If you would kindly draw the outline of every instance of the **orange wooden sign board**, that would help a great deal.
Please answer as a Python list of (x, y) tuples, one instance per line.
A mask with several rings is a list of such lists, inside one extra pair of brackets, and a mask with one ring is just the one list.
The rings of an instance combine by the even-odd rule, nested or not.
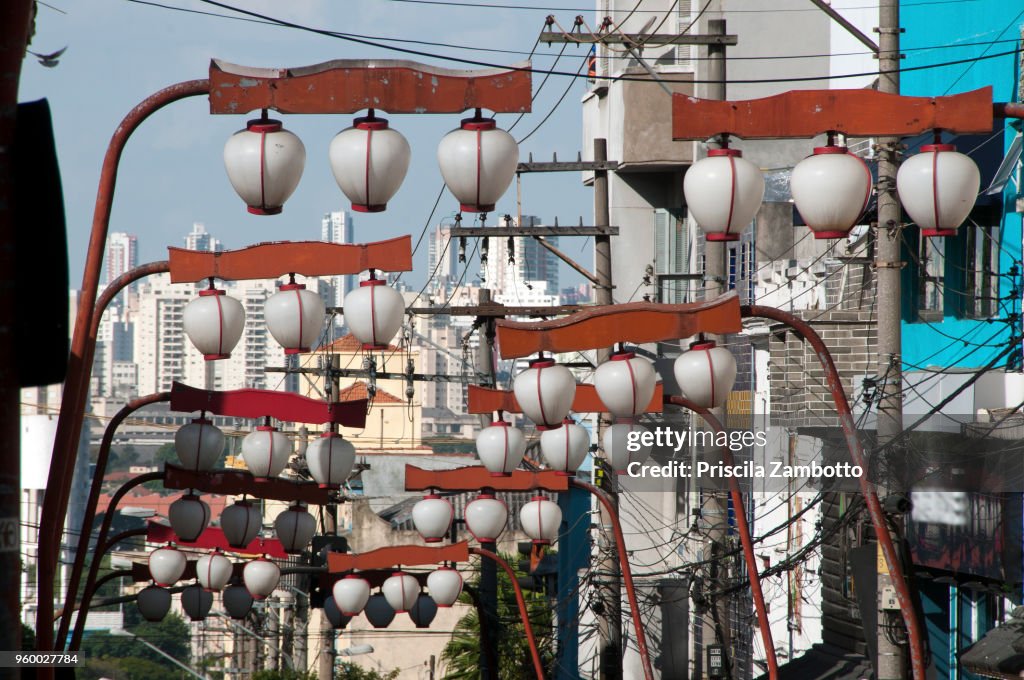
[(271, 417), (282, 421), (315, 424), (335, 423), (346, 427), (361, 428), (365, 427), (368, 399), (363, 399), (335, 402), (329, 402), (310, 398), (294, 393), (248, 388), (227, 391), (205, 390), (191, 387), (175, 381), (172, 385), (170, 405), (171, 410), (182, 412), (207, 412), (211, 414), (253, 419)]
[(258, 244), (237, 250), (216, 252), (188, 250), (174, 247), (168, 247), (171, 279), (173, 283), (201, 281), (208, 278), (227, 280), (273, 279), (289, 273), (300, 274), (304, 276), (322, 276), (355, 274), (372, 269), (391, 272), (412, 270), (411, 236), (406, 235), (392, 239), (364, 244), (342, 244), (313, 241), (299, 242), (282, 241)]
[(357, 570), (373, 570), (388, 569), (401, 566), (438, 565), (444, 562), (467, 562), (469, 556), (468, 541), (437, 547), (431, 547), (415, 545), (384, 547), (363, 554), (328, 552), (328, 573), (342, 573)]
[(568, 490), (570, 477), (548, 470), (534, 472), (522, 470), (514, 470), (510, 476), (499, 477), (493, 476), (484, 466), (472, 466), (446, 470), (427, 470), (406, 464), (405, 469), (405, 490), (416, 491), (432, 489), (446, 491), (466, 492), (479, 491), (484, 488), (491, 488), (497, 491), (519, 491), (542, 490), (553, 492), (563, 492)]
[(809, 138), (832, 130), (851, 136), (912, 136), (940, 129), (957, 133), (990, 133), (993, 126), (992, 87), (986, 87), (966, 93), (941, 97), (907, 97), (870, 90), (796, 90), (760, 99), (739, 101), (719, 101), (705, 100), (677, 93), (672, 99), (672, 136), (675, 141), (702, 140), (724, 133), (747, 139)]
[(506, 69), (455, 70), (400, 60), (335, 60), (311, 66), (295, 68), (250, 68), (213, 59), (209, 69), (210, 92), (210, 113), (215, 114), (242, 114), (262, 109), (297, 114), (351, 114), (372, 108), (394, 114), (459, 113), (476, 108), (502, 113), (530, 112), (532, 97), (530, 62), (523, 62)]
[(722, 334), (739, 332), (742, 328), (739, 299), (734, 291), (710, 301), (682, 304), (635, 303), (589, 307), (565, 317), (538, 322), (519, 322), (500, 319), (496, 322), (498, 348), (502, 358), (516, 358), (528, 356), (542, 351), (556, 353), (608, 347), (618, 342), (647, 343), (690, 337), (699, 333)]
[[(504, 411), (510, 413), (521, 413), (522, 411), (512, 391), (507, 391), (483, 387), (471, 384), (468, 387), (468, 412), (472, 414), (491, 413), (497, 411)], [(599, 413), (608, 411), (597, 395), (596, 388), (591, 384), (577, 384), (571, 411), (578, 413)], [(658, 413), (663, 411), (663, 383), (657, 382), (653, 396), (650, 402), (644, 410), (650, 413)]]
[(274, 478), (258, 481), (249, 473), (241, 470), (221, 469), (203, 472), (195, 472), (166, 463), (163, 482), (165, 489), (192, 489), (211, 494), (237, 496), (246, 494), (260, 498), (289, 502), (301, 501), (311, 505), (325, 505), (332, 502), (329, 490), (320, 488), (316, 482), (295, 482), (281, 478)]

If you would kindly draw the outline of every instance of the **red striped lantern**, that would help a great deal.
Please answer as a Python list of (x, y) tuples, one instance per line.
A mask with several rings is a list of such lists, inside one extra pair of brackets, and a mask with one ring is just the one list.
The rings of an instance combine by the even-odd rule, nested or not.
[(198, 418), (181, 427), (176, 433), (174, 443), (176, 453), (183, 467), (193, 472), (208, 471), (214, 467), (224, 448), (224, 433), (205, 418)]
[(540, 447), (542, 455), (549, 468), (553, 469), (562, 475), (571, 476), (585, 460), (590, 447), (590, 436), (586, 429), (567, 418), (563, 422), (563, 426), (557, 429), (543, 431), (540, 438)]
[(265, 321), (269, 332), (279, 344), (284, 347), (286, 355), (308, 352), (318, 339), (325, 316), (325, 306), (321, 297), (316, 293), (306, 289), (305, 285), (296, 283), (293, 275), (287, 284), (282, 285), (279, 291), (266, 300), (264, 310)]
[(530, 367), (514, 378), (513, 390), (517, 401), (524, 414), (535, 423), (538, 430), (558, 429), (571, 408), (576, 390), (575, 379), (567, 368), (547, 358), (538, 358), (530, 363)]
[(278, 476), (285, 468), (292, 452), (290, 443), (287, 437), (272, 426), (265, 425), (257, 427), (256, 431), (249, 434), (242, 441), (241, 454), (247, 468), (257, 481), (264, 481), (270, 478)]
[(401, 295), (382, 280), (374, 278), (371, 271), (371, 278), (360, 283), (360, 287), (348, 293), (344, 300), (344, 315), (346, 323), (354, 336), (363, 344), (363, 350), (385, 349), (401, 327), (405, 309), (404, 301)]
[(231, 358), (231, 352), (241, 337), (244, 328), (245, 312), (240, 302), (214, 286), (211, 279), (210, 287), (199, 292), (199, 297), (189, 302), (183, 311), (182, 320), (185, 332), (194, 346), (202, 353), (207, 361)]
[(476, 448), (478, 457), (483, 464), (490, 472), (493, 477), (507, 477), (517, 468), (524, 458), (526, 447), (526, 442), (522, 432), (506, 421), (495, 421), (488, 427), (481, 430), (476, 439)]
[(653, 396), (657, 380), (657, 375), (651, 362), (630, 352), (616, 352), (594, 372), (594, 384), (597, 394), (610, 413), (617, 417), (633, 417), (645, 412)]
[(804, 222), (812, 231), (816, 239), (844, 238), (857, 223), (866, 210), (871, 197), (873, 181), (870, 170), (860, 158), (848, 152), (848, 148), (831, 145), (816, 147), (813, 154), (798, 163), (792, 171), (790, 185), (794, 203)]
[(674, 362), (674, 372), (681, 394), (698, 405), (707, 408), (715, 408), (723, 406), (726, 402), (736, 379), (737, 367), (735, 359), (730, 351), (717, 345), (712, 341), (702, 341), (690, 344), (690, 350), (682, 353)]
[(449, 132), (441, 141), (438, 148), (438, 161), (446, 186), (460, 203), (460, 209), (465, 212), (490, 212), (495, 209), (495, 205), (508, 188), (515, 174), (519, 156), (518, 145), (509, 133), (496, 127), (495, 119), (483, 118), (478, 109), (474, 118), (462, 119), (460, 128)]
[(703, 230), (708, 241), (739, 241), (740, 233), (751, 223), (761, 204), (765, 188), (764, 179), (758, 167), (742, 158), (742, 152), (737, 149), (722, 148), (708, 150), (708, 157), (695, 162), (685, 173), (683, 187), (688, 210)]
[(240, 500), (222, 510), (220, 518), (220, 526), (229, 545), (235, 548), (246, 548), (256, 537), (262, 528), (262, 515), (260, 511), (251, 501)]
[(410, 145), (403, 135), (390, 127), (386, 119), (376, 117), (371, 108), (369, 116), (355, 119), (352, 126), (337, 134), (330, 144), (329, 155), (332, 171), (339, 187), (351, 202), (352, 209), (357, 212), (377, 212), (385, 210), (387, 202), (397, 193), (407, 173), (411, 155)]
[(246, 128), (235, 133), (226, 143), (223, 156), (228, 177), (235, 191), (246, 204), (250, 213), (260, 215), (271, 215), (280, 213), (284, 203), (296, 189), (303, 172), (306, 155), (304, 146), (298, 137), (284, 129), (280, 121), (264, 118), (248, 121)]
[(904, 161), (897, 174), (897, 188), (901, 204), (911, 218), (921, 229), (922, 235), (930, 237), (955, 236), (959, 227), (967, 218), (974, 205), (980, 186), (980, 174), (977, 166), (971, 158), (956, 151), (954, 146), (949, 144), (932, 144), (921, 147), (921, 152)]
[(520, 524), (523, 530), (532, 540), (534, 544), (547, 545), (556, 540), (562, 519), (562, 512), (558, 505), (545, 497), (539, 495), (533, 497), (530, 502), (523, 505), (520, 511)]

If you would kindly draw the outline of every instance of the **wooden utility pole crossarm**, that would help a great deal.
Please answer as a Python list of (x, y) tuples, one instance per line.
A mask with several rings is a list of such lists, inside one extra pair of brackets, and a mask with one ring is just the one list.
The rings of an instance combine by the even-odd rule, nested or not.
[(545, 31), (540, 34), (539, 42), (550, 44), (556, 43), (581, 44), (589, 45), (598, 43), (628, 45), (638, 47), (649, 46), (686, 45), (738, 45), (738, 35), (705, 35), (685, 33), (681, 34), (630, 34), (618, 32), (601, 33), (551, 32)]

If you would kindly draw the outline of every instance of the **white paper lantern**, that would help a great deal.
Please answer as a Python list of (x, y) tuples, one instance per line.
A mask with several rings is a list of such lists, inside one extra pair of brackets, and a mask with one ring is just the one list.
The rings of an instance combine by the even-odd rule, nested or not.
[(348, 293), (344, 300), (344, 315), (345, 321), (353, 335), (362, 343), (364, 349), (385, 349), (401, 327), (406, 307), (402, 295), (390, 287), (381, 279), (372, 278), (360, 283), (360, 287)]
[(195, 584), (186, 587), (181, 593), (181, 600), (182, 608), (192, 621), (203, 621), (209, 613), (213, 603), (213, 594), (205, 590), (199, 585)]
[(240, 500), (222, 510), (220, 518), (220, 526), (229, 545), (235, 548), (245, 548), (256, 538), (262, 528), (262, 512), (251, 501)]
[(149, 585), (138, 592), (136, 596), (136, 603), (140, 613), (146, 621), (161, 622), (170, 609), (172, 598), (170, 591), (156, 585)]
[(350, 574), (336, 581), (332, 589), (333, 597), (343, 615), (350, 616), (355, 616), (362, 612), (370, 597), (371, 586), (368, 581), (354, 574)]
[(305, 285), (291, 281), (281, 286), (279, 291), (265, 301), (264, 314), (267, 329), (277, 342), (284, 347), (286, 355), (308, 352), (316, 343), (325, 319), (325, 305), (319, 294), (306, 289)]
[(198, 418), (179, 428), (175, 435), (175, 450), (182, 467), (193, 472), (207, 471), (213, 469), (223, 450), (225, 437), (222, 431), (205, 418)]
[(569, 419), (565, 419), (561, 428), (543, 431), (540, 438), (540, 445), (541, 453), (548, 467), (562, 475), (571, 476), (585, 460), (590, 446), (590, 435), (584, 427), (574, 423)]
[(241, 454), (248, 470), (257, 481), (262, 481), (278, 476), (285, 468), (292, 452), (292, 448), (287, 436), (271, 426), (258, 426), (256, 431), (249, 434), (244, 438), (241, 447)]
[(222, 594), (222, 601), (225, 609), (231, 618), (236, 619), (245, 619), (252, 607), (254, 601), (252, 596), (244, 585), (240, 584), (233, 584), (225, 588)]
[(467, 528), (477, 541), (484, 543), (494, 543), (506, 527), (508, 515), (507, 505), (490, 492), (485, 491), (464, 507), (464, 518)]
[(375, 629), (386, 628), (395, 618), (396, 612), (381, 592), (369, 597), (364, 610), (367, 619)]
[(173, 585), (183, 576), (187, 563), (187, 559), (184, 553), (173, 546), (169, 545), (157, 549), (150, 553), (148, 564), (151, 577), (157, 586), (168, 587)]
[(431, 493), (426, 495), (413, 506), (412, 515), (414, 526), (425, 542), (430, 543), (437, 543), (442, 541), (447, 535), (454, 517), (454, 510), (450, 502), (436, 494)]
[(196, 560), (196, 573), (197, 579), (202, 587), (210, 592), (222, 590), (231, 578), (234, 570), (233, 564), (220, 550), (216, 550), (212, 553), (204, 554)]
[(430, 595), (424, 593), (420, 593), (409, 610), (409, 616), (416, 628), (423, 629), (428, 628), (430, 624), (436, 617), (439, 605), (434, 601)]
[(710, 149), (707, 157), (698, 161), (688, 168), (684, 176), (684, 193), (688, 210), (703, 230), (708, 241), (735, 241), (753, 220), (762, 202), (765, 186), (764, 179), (758, 167), (742, 158), (742, 153), (736, 149)]
[(411, 148), (405, 137), (397, 131), (390, 128), (386, 119), (374, 117), (372, 110), (368, 117), (355, 119), (353, 126), (342, 131), (335, 136), (329, 145), (329, 158), (333, 174), (341, 190), (351, 202), (353, 210), (357, 212), (377, 212), (385, 210), (388, 202), (398, 191), (406, 175), (411, 157)]
[(326, 431), (322, 436), (309, 444), (306, 449), (305, 455), (308, 468), (312, 477), (318, 484), (320, 488), (337, 489), (347, 480), (352, 471), (355, 461), (355, 448), (350, 442), (336, 433)]
[(168, 516), (172, 529), (180, 541), (187, 542), (195, 542), (206, 528), (210, 519), (210, 507), (197, 495), (189, 493), (172, 502), (169, 507)]
[(280, 121), (268, 119), (249, 120), (246, 128), (235, 133), (226, 143), (223, 156), (228, 177), (235, 191), (246, 204), (250, 213), (260, 215), (271, 215), (280, 213), (285, 202), (295, 190), (301, 178), (306, 158), (305, 149), (300, 139), (292, 133), (284, 129)]
[(275, 520), (275, 532), (286, 553), (293, 554), (301, 554), (311, 540), (316, 531), (316, 520), (301, 503), (294, 503), (287, 509), (279, 514)]
[(504, 421), (495, 421), (488, 427), (482, 429), (476, 439), (477, 457), (490, 472), (492, 477), (507, 477), (519, 466), (523, 459), (527, 448), (526, 441), (521, 430)]
[(428, 575), (427, 584), (430, 594), (438, 607), (445, 608), (451, 607), (458, 600), (463, 588), (463, 580), (458, 571), (450, 567), (442, 566)]
[(644, 434), (651, 435), (650, 430), (642, 425), (634, 423), (617, 423), (606, 428), (602, 441), (602, 448), (611, 467), (618, 473), (627, 473), (630, 464), (635, 463), (641, 464), (649, 458), (653, 447), (649, 440), (645, 445), (643, 438)]
[(342, 614), (332, 595), (324, 599), (323, 606), (324, 614), (335, 630), (340, 630), (345, 628), (351, 620), (352, 617)]
[(441, 141), (438, 148), (438, 161), (446, 186), (460, 203), (460, 209), (465, 212), (490, 212), (495, 209), (495, 205), (508, 188), (515, 174), (519, 156), (518, 145), (509, 133), (497, 128), (494, 120), (482, 118), (479, 113), (473, 118), (462, 120), (461, 127), (448, 133)]
[(615, 416), (624, 418), (636, 416), (645, 413), (655, 391), (657, 376), (652, 363), (644, 358), (638, 357), (632, 352), (618, 352), (610, 356), (609, 360), (601, 364), (595, 371), (594, 383), (597, 394), (609, 412)]
[(932, 237), (955, 236), (958, 228), (967, 218), (975, 203), (980, 187), (980, 173), (976, 164), (970, 157), (956, 151), (954, 146), (949, 144), (932, 144), (921, 147), (921, 152), (904, 161), (897, 172), (897, 189), (902, 206), (913, 221), (920, 227), (922, 235)]
[(567, 368), (549, 359), (538, 359), (530, 362), (530, 367), (515, 377), (513, 389), (518, 404), (524, 415), (534, 422), (538, 430), (558, 429), (571, 408), (576, 390), (575, 379)]
[(420, 586), (416, 578), (405, 572), (397, 571), (385, 580), (382, 586), (382, 591), (390, 606), (398, 613), (406, 613), (413, 606), (421, 590)]
[(532, 540), (534, 544), (546, 545), (551, 543), (557, 539), (562, 517), (562, 513), (559, 506), (545, 497), (540, 495), (532, 497), (530, 502), (523, 505), (520, 511), (520, 524), (523, 530)]
[(736, 360), (729, 350), (709, 341), (692, 343), (689, 351), (682, 353), (674, 362), (674, 374), (682, 395), (699, 406), (706, 408), (715, 408), (723, 406), (732, 390), (737, 374)]
[(243, 579), (245, 586), (255, 601), (261, 601), (270, 596), (276, 588), (280, 579), (280, 569), (274, 561), (261, 557), (247, 563), (243, 570)]
[(183, 327), (191, 342), (207, 361), (217, 360), (230, 358), (232, 351), (241, 337), (244, 328), (245, 312), (241, 303), (223, 290), (212, 287), (200, 291), (197, 298), (193, 299), (185, 306), (182, 316)]
[(814, 233), (816, 239), (844, 238), (857, 223), (866, 210), (871, 197), (873, 181), (870, 169), (858, 156), (849, 153), (846, 147), (830, 145), (814, 148), (814, 154), (800, 161), (793, 169), (790, 184), (794, 203), (804, 222)]

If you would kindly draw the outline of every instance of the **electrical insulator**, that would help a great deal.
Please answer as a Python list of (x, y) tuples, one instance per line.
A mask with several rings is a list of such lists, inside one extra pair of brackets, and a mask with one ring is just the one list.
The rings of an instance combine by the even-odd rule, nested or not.
[(510, 264), (515, 264), (515, 241), (513, 236), (509, 236), (507, 240), (508, 262)]
[(458, 256), (458, 262), (462, 263), (466, 262), (466, 237), (459, 237)]

